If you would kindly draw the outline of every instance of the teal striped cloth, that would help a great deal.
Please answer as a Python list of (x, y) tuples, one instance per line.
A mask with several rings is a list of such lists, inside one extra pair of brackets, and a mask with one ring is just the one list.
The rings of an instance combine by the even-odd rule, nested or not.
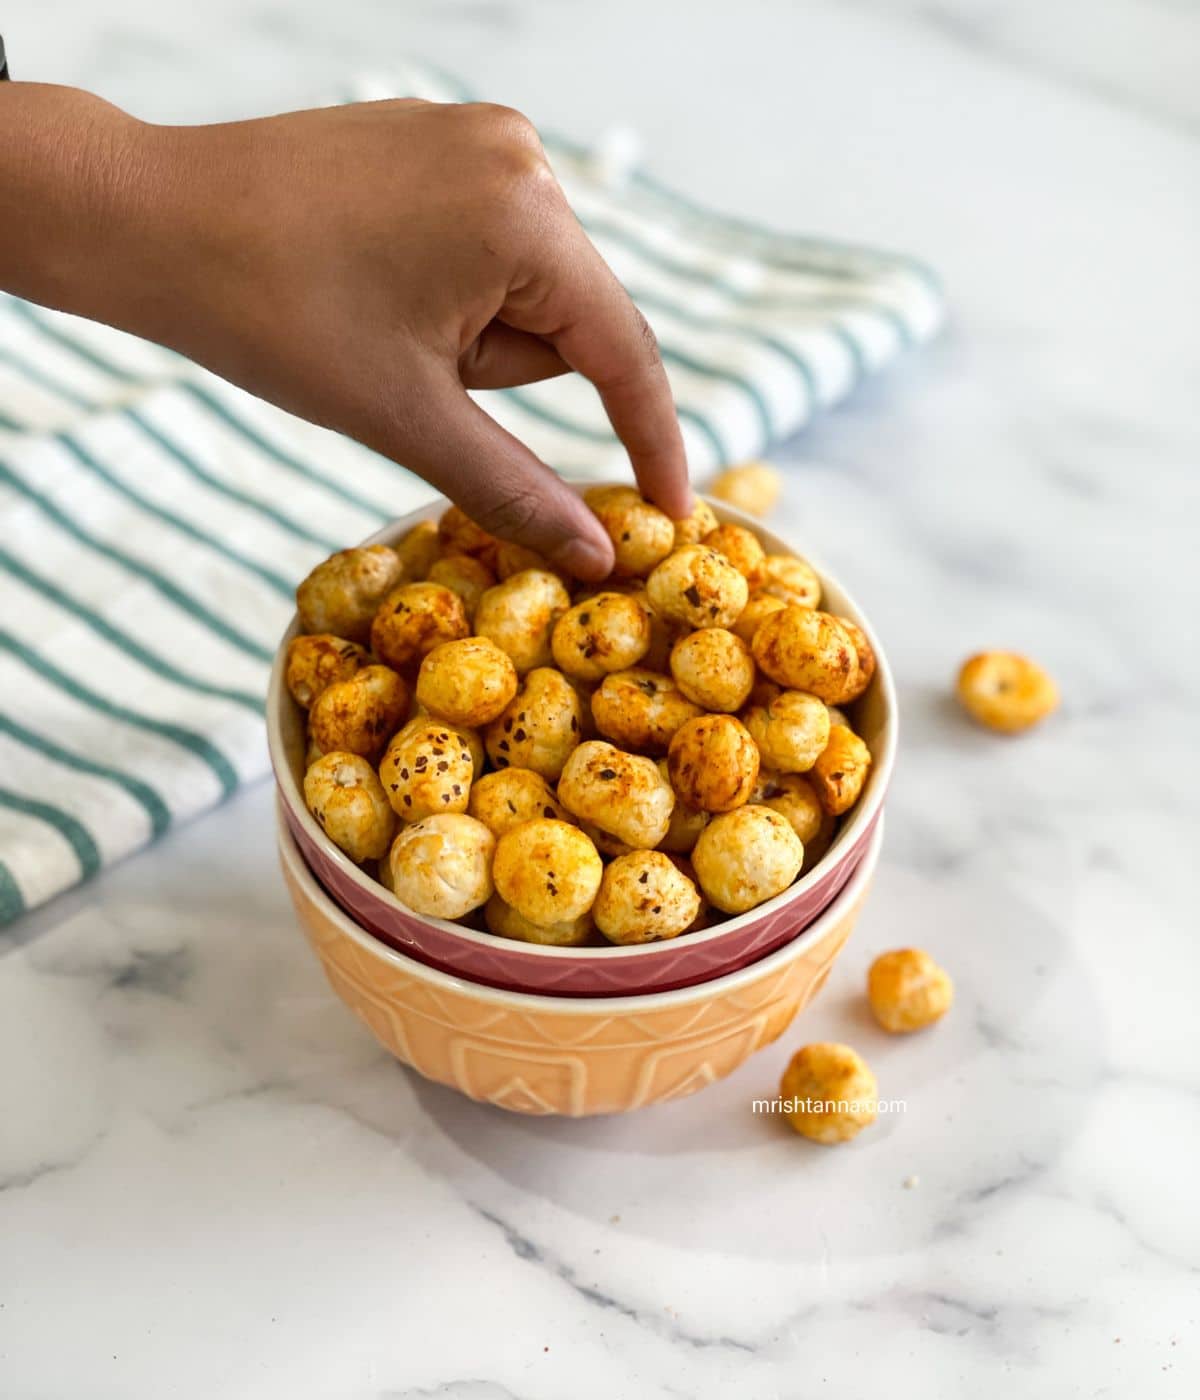
[[(268, 770), (261, 710), (273, 649), (292, 609), (293, 587), (319, 559), (428, 499), (431, 490), (403, 468), (256, 400), (168, 352), (103, 326), (0, 297), (0, 923), (7, 922), (221, 801)], [(550, 136), (547, 151), (579, 217), (657, 331), (695, 475), (764, 452), (940, 326), (943, 304), (935, 278), (911, 259), (823, 241), (776, 234), (700, 209), (635, 171), (614, 179), (609, 162)], [(489, 411), (547, 461), (569, 474), (628, 475), (628, 464), (589, 385), (573, 377), (479, 396)], [(362, 82), (338, 101), (407, 94), (456, 101), (469, 94), (431, 68), (411, 66), (387, 79)]]

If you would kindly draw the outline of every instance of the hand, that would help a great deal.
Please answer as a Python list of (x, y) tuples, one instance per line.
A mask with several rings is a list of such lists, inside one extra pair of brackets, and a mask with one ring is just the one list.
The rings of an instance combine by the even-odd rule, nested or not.
[[(602, 577), (612, 565), (611, 543), (590, 513), (547, 467), (468, 398), (465, 390), (523, 384), (575, 369), (595, 383), (644, 493), (676, 519), (690, 509), (685, 458), (675, 413), (653, 334), (573, 217), (528, 120), (504, 107), (393, 101), (318, 110), (238, 123), (192, 128), (149, 127), (88, 98), (89, 128), (101, 131), (103, 156), (89, 205), (101, 211), (91, 243), (84, 226), (50, 301), (170, 345), (235, 383), (314, 422), (340, 430), (423, 475), (492, 532), (539, 550), (582, 578)], [(115, 250), (102, 279), (94, 275), (105, 241)]]

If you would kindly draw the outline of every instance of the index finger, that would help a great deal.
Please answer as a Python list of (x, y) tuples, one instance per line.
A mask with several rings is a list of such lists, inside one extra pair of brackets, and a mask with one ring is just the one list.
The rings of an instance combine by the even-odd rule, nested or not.
[[(565, 362), (589, 379), (597, 388), (610, 422), (628, 452), (637, 482), (644, 495), (674, 519), (682, 519), (692, 508), (685, 451), (673, 400), (653, 330), (569, 212), (564, 210), (573, 228), (547, 266), (544, 253), (531, 285), (525, 287), (517, 305), (506, 305), (502, 319), (547, 338)], [(535, 299), (521, 306), (531, 292)]]

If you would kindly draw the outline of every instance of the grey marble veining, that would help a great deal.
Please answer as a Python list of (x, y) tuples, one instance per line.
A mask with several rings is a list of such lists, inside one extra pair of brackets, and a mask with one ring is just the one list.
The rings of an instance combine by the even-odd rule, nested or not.
[[(45, 0), (3, 19), (15, 71), (90, 85), (150, 118), (188, 121), (281, 109), (402, 51), (433, 57), (481, 91), (587, 140), (620, 122), (639, 130), (652, 170), (695, 196), (773, 223), (913, 250), (944, 273), (953, 314), (946, 337), (787, 448), (788, 496), (777, 520), (847, 579), (884, 636), (901, 688), (905, 732), (882, 868), (867, 913), (820, 1000), (781, 1043), (699, 1097), (610, 1123), (525, 1120), (476, 1107), (397, 1068), (334, 1001), (298, 938), (273, 862), (270, 795), (260, 788), (15, 927), (0, 945), (0, 1390), (15, 1397), (387, 1397), (391, 1400), (624, 1400), (976, 1395), (1184, 1397), (1198, 1388), (1200, 1092), (1194, 1025), (1197, 791), (1195, 638), (1200, 260), (1196, 7), (1167, 0), (1095, 4), (661, 3), (512, 0), (174, 5)], [(749, 1110), (803, 1039), (850, 1039), (905, 1108), (839, 1151), (813, 1149)], [(1063, 713), (1042, 731), (1012, 744), (970, 729), (946, 697), (959, 660), (985, 645), (1017, 646), (1046, 661), (1063, 685)], [(957, 1008), (933, 1033), (895, 1043), (872, 1025), (860, 998), (865, 967), (881, 949), (926, 945), (956, 977)]]

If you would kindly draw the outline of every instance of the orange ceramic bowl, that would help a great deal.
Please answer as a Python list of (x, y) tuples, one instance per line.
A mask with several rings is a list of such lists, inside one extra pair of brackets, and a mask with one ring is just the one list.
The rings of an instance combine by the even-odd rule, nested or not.
[(878, 859), (883, 824), (876, 829), (853, 875), (829, 907), (798, 937), (754, 965), (696, 987), (635, 997), (579, 998), (540, 996), (501, 990), (454, 977), (401, 954), (357, 926), (312, 876), (282, 815), (279, 822), (279, 857), (296, 912), (335, 992), (392, 1054), (427, 1078), (454, 1088), (473, 1099), (525, 1114), (581, 1116), (622, 1112), (689, 1095), (738, 1068), (750, 1055), (776, 1039), (820, 989), (859, 914)]
[[(747, 966), (787, 943), (834, 900), (864, 856), (878, 822), (894, 760), (897, 732), (895, 692), (887, 659), (861, 609), (829, 574), (814, 563), (822, 580), (827, 610), (853, 619), (866, 633), (876, 653), (877, 669), (869, 689), (852, 707), (854, 726), (870, 746), (874, 763), (858, 804), (843, 819), (829, 851), (789, 889), (751, 911), (674, 940), (627, 946), (553, 947), (506, 939), (464, 925), (415, 914), (338, 849), (307, 811), (302, 794), (305, 748), (305, 715), (287, 692), (283, 677), (286, 646), (299, 629), (295, 619), (284, 636), (273, 672), (267, 708), (269, 746), (285, 817), (306, 861), (322, 884), (356, 923), (406, 955), (446, 972), (500, 988), (557, 995), (625, 996), (695, 985)], [(709, 501), (719, 519), (749, 525), (772, 553), (805, 553), (721, 501)], [(442, 498), (381, 530), (371, 542), (395, 540), (419, 520), (437, 518), (447, 503)]]

